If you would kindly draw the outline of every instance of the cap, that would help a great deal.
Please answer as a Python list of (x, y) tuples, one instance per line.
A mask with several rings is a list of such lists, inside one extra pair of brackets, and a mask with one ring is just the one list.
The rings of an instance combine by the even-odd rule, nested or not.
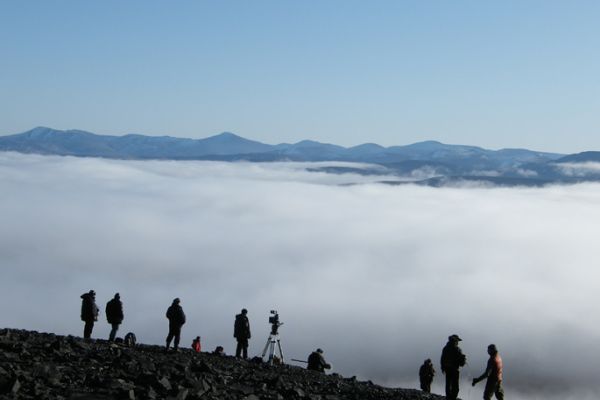
[(319, 347), (316, 351), (316, 352), (321, 353), (323, 353), (323, 350), (320, 348)]
[(449, 342), (450, 341), (462, 341), (462, 340), (458, 335), (454, 334), (448, 337)]

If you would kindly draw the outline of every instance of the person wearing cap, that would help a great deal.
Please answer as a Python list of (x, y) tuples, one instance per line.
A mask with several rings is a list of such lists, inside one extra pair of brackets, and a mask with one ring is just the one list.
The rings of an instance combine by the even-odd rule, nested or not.
[(184, 312), (180, 304), (180, 298), (175, 298), (166, 313), (166, 316), (169, 321), (169, 331), (168, 335), (166, 339), (166, 349), (168, 352), (171, 342), (174, 338), (174, 350), (177, 351), (179, 346), (181, 331), (182, 326), (186, 323), (186, 317)]
[(449, 336), (448, 341), (442, 352), (441, 361), (441, 371), (445, 374), (446, 380), (445, 390), (446, 392), (446, 398), (450, 400), (456, 400), (459, 392), (460, 367), (463, 367), (466, 363), (466, 358), (459, 346), (459, 342), (463, 340), (457, 335), (456, 334)]
[(248, 312), (246, 308), (242, 309), (240, 314), (237, 314), (235, 318), (234, 329), (234, 337), (237, 341), (236, 353), (236, 357), (239, 358), (243, 355), (243, 359), (247, 359), (248, 345), (248, 341), (251, 337), (251, 334), (249, 320), (247, 316)]
[(107, 321), (111, 325), (112, 329), (109, 335), (109, 341), (114, 341), (115, 337), (120, 325), (124, 319), (122, 303), (120, 299), (120, 293), (115, 293), (114, 298), (107, 302), (105, 310)]
[(95, 290), (90, 290), (89, 292), (85, 293), (80, 296), (82, 300), (81, 315), (81, 320), (85, 322), (84, 331), (84, 338), (87, 339), (91, 338), (92, 331), (94, 326), (94, 322), (97, 321), (98, 314), (99, 310), (95, 302)]
[(323, 350), (319, 348), (310, 354), (308, 358), (308, 365), (306, 369), (325, 373), (325, 369), (329, 369), (332, 367), (325, 360), (323, 356)]
[(490, 357), (488, 360), (485, 372), (479, 377), (473, 379), (472, 384), (474, 386), (479, 382), (486, 378), (487, 380), (483, 396), (484, 400), (491, 400), (493, 395), (499, 400), (504, 400), (504, 393), (502, 385), (503, 375), (503, 363), (496, 347), (494, 344), (489, 344), (487, 351)]
[(420, 386), (422, 391), (429, 393), (431, 392), (431, 386), (433, 379), (435, 375), (435, 370), (431, 359), (426, 359), (421, 367), (420, 366), (419, 372)]

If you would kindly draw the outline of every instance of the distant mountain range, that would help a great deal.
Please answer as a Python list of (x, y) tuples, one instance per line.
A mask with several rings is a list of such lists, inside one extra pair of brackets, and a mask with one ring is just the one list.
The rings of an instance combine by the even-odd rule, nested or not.
[[(178, 138), (166, 136), (157, 137), (134, 134), (119, 136), (99, 135), (79, 130), (56, 130), (45, 127), (38, 127), (26, 132), (0, 137), (0, 151), (10, 151), (38, 154), (137, 160), (157, 159), (180, 160), (210, 160), (233, 161), (244, 160), (257, 162), (280, 161), (338, 161), (367, 163), (385, 167), (388, 174), (400, 175), (410, 180), (438, 186), (453, 182), (470, 181), (482, 181), (497, 185), (540, 185), (556, 182), (574, 182), (600, 180), (600, 171), (588, 168), (583, 172), (574, 170), (574, 164), (600, 162), (600, 152), (586, 152), (569, 155), (533, 151), (525, 149), (504, 149), (495, 151), (473, 146), (449, 145), (434, 141), (426, 141), (403, 146), (384, 147), (371, 142), (350, 148), (307, 140), (292, 144), (287, 143), (272, 145), (246, 139), (228, 132), (203, 139)], [(360, 171), (370, 173), (368, 169), (361, 169), (341, 167), (328, 167), (327, 172), (343, 173)]]

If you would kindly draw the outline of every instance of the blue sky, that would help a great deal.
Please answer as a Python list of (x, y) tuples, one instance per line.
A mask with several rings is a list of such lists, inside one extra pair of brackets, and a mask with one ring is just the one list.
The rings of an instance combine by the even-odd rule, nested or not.
[(77, 128), (105, 134), (142, 133), (203, 138), (226, 130), (267, 143), (295, 142), (306, 138), (349, 146), (367, 142), (391, 145), (427, 140), (476, 145), (490, 148), (519, 147), (561, 152), (600, 150), (600, 2), (594, 1), (295, 1), (52, 1), (4, 1), (0, 3), (0, 134), (17, 133), (41, 125), (62, 129)]

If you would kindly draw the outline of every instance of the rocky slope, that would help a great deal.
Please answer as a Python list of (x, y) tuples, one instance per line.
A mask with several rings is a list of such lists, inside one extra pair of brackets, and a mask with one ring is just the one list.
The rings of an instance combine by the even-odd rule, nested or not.
[(88, 399), (92, 400), (109, 399), (243, 399), (247, 400), (274, 399), (340, 400), (345, 399), (365, 400), (374, 399), (419, 400), (444, 398), (416, 390), (384, 388), (368, 382), (360, 382), (353, 378), (343, 378), (337, 375), (324, 375), (293, 366), (272, 366), (204, 353), (197, 354), (187, 349), (174, 353), (166, 353), (162, 347), (143, 345), (130, 348), (100, 340), (88, 341), (75, 337), (8, 329), (1, 329), (0, 334), (0, 399)]

